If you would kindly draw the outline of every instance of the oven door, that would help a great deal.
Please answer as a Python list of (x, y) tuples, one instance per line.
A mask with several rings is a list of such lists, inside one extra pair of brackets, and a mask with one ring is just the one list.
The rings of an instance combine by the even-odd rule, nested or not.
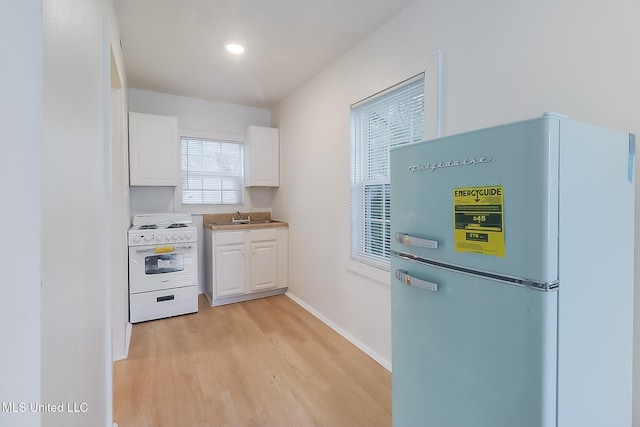
[(141, 246), (129, 248), (129, 264), (130, 292), (134, 293), (154, 291), (179, 287), (197, 285), (197, 273), (196, 246), (195, 242), (166, 246)]

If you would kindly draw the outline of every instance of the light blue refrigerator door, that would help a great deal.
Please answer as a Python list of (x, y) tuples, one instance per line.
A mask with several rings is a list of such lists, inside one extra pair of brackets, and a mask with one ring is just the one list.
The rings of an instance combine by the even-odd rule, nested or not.
[[(393, 365), (392, 404), (393, 426), (400, 427), (555, 427), (556, 381), (556, 344), (557, 292), (547, 292), (516, 286), (415, 263), (392, 257), (392, 327)], [(401, 271), (414, 285), (408, 286), (394, 277), (397, 270)], [(426, 290), (417, 286), (428, 286), (437, 285), (437, 290)]]
[(391, 149), (391, 251), (408, 252), (424, 258), (477, 270), (546, 283), (557, 281), (558, 163), (559, 119), (554, 116), (535, 119), (399, 147)]

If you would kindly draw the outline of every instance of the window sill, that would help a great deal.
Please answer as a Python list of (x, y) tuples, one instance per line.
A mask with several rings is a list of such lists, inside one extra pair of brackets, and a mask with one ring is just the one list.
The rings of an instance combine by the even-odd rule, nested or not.
[(384, 269), (379, 268), (351, 259), (347, 262), (347, 268), (348, 270), (375, 281), (390, 288), (391, 283), (389, 271)]
[(176, 192), (174, 197), (175, 203), (175, 207), (174, 205), (175, 212), (184, 212), (194, 214), (226, 213), (233, 212), (240, 210), (246, 210), (250, 208), (244, 204), (213, 205), (185, 204), (180, 204), (179, 199), (182, 195)]

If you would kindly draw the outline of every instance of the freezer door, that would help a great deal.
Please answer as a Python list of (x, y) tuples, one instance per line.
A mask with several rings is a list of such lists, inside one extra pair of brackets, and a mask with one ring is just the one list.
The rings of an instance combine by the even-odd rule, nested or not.
[(520, 122), (391, 149), (391, 251), (411, 253), (425, 258), (484, 271), (541, 282), (557, 282), (558, 218), (558, 153), (560, 118), (545, 117), (537, 119)]
[[(392, 403), (393, 425), (407, 427), (419, 426), (476, 427), (555, 427), (556, 382), (556, 350), (557, 292), (543, 292), (484, 279), (392, 258), (392, 352), (393, 362)], [(408, 275), (411, 286), (403, 283)]]

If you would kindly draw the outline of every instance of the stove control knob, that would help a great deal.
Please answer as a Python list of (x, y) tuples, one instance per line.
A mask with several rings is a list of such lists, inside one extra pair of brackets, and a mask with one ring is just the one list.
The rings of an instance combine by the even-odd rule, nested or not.
[(182, 232), (179, 236), (179, 237), (181, 240), (185, 239), (185, 234), (183, 233)]
[(186, 234), (186, 238), (190, 239), (192, 237), (192, 233), (188, 232)]
[(134, 237), (133, 235), (133, 242), (136, 243), (140, 242), (141, 238), (139, 235), (135, 235)]
[(173, 238), (171, 239), (177, 240), (178, 237), (177, 234), (173, 234), (171, 237)]
[(151, 240), (151, 235), (145, 235), (144, 238), (144, 240), (148, 242), (149, 241)]
[(156, 235), (155, 238), (155, 240), (159, 242), (163, 240), (163, 236), (161, 235)]

